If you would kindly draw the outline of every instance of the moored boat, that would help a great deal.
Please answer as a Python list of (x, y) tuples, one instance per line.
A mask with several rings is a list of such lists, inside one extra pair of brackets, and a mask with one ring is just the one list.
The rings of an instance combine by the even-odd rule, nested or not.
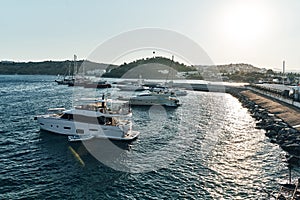
[(156, 87), (152, 87), (150, 90), (150, 91), (155, 92), (166, 93), (175, 94), (177, 96), (185, 96), (187, 95), (187, 91), (181, 89), (175, 88), (170, 88), (163, 86), (154, 86)]
[(112, 87), (111, 84), (106, 81), (99, 81), (97, 82), (87, 83), (83, 85), (85, 88), (110, 88)]
[(54, 81), (56, 82), (56, 83), (60, 85), (73, 85), (74, 83), (74, 79), (69, 77), (65, 77), (61, 80), (59, 79)]
[(180, 105), (179, 100), (174, 94), (157, 92), (144, 92), (146, 93), (141, 93), (135, 96), (134, 96), (127, 98), (121, 97), (121, 99), (125, 99), (129, 100), (130, 105), (135, 106), (147, 106), (158, 105), (170, 107), (177, 107)]
[(54, 81), (58, 84), (61, 85), (74, 85), (75, 80), (74, 75), (74, 73), (76, 69), (76, 61), (77, 57), (78, 56), (74, 55), (74, 68), (72, 73), (71, 70), (72, 72), (71, 67), (71, 66), (69, 63), (68, 69), (62, 79), (61, 79), (58, 74), (58, 79)]
[(123, 109), (122, 105), (116, 106), (117, 105), (111, 106), (115, 103), (111, 100), (107, 100), (103, 99), (91, 104), (81, 105), (77, 106), (72, 109), (63, 111), (59, 114), (51, 114), (41, 115), (36, 117), (41, 129), (62, 135), (73, 136), (75, 137), (68, 138), (73, 141), (82, 140), (86, 140), (96, 138), (118, 140), (128, 141), (136, 139), (139, 135), (139, 132), (132, 130), (132, 123), (130, 119), (132, 115), (131, 111), (125, 107)]
[(117, 87), (121, 90), (126, 91), (142, 91), (149, 90), (149, 87), (144, 86), (135, 84), (128, 84), (124, 85), (120, 85)]

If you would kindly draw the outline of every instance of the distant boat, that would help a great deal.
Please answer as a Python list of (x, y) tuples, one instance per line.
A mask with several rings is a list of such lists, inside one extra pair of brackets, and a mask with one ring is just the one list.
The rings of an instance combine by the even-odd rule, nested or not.
[(55, 82), (56, 82), (60, 85), (70, 85), (74, 84), (75, 80), (74, 73), (76, 69), (76, 60), (77, 56), (75, 54), (74, 57), (74, 69), (72, 74), (71, 71), (71, 66), (69, 63), (68, 69), (64, 75), (62, 79), (55, 80)]
[(139, 75), (139, 78), (137, 82), (126, 82), (128, 83), (124, 85), (120, 85), (116, 86), (121, 90), (126, 91), (143, 91), (151, 89), (147, 86), (142, 85), (144, 84), (144, 80), (143, 80), (141, 75)]
[(120, 85), (117, 87), (121, 90), (126, 91), (140, 91), (149, 90), (149, 87), (135, 84), (131, 83), (133, 84)]
[(60, 85), (73, 85), (74, 83), (74, 79), (64, 78), (61, 80), (55, 80), (55, 82), (56, 82)]
[(83, 76), (76, 76), (75, 80), (72, 82), (68, 83), (68, 86), (81, 86), (83, 87), (88, 84), (92, 83), (91, 80)]
[(74, 78), (73, 76), (69, 75), (64, 75), (62, 79), (61, 80), (58, 75), (58, 78), (58, 79), (54, 81), (58, 83), (57, 84), (61, 85), (65, 85), (74, 84), (75, 79)]
[(112, 87), (111, 84), (106, 81), (97, 81), (99, 82), (95, 82), (84, 84), (85, 89), (86, 88), (110, 88)]
[(175, 88), (176, 89), (172, 88), (169, 88), (164, 86), (160, 86), (158, 85), (156, 86), (151, 88), (150, 91), (155, 92), (160, 92), (174, 94), (177, 96), (185, 96), (187, 95), (187, 91), (181, 89)]
[(179, 101), (175, 95), (173, 94), (168, 93), (152, 92), (148, 92), (146, 93), (142, 93), (128, 98), (120, 97), (122, 99), (128, 99), (131, 106), (145, 106), (158, 105), (170, 107), (177, 107), (180, 105)]

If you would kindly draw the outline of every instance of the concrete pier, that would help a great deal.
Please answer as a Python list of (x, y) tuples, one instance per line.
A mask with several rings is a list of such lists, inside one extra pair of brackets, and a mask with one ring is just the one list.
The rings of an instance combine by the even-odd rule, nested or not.
[(276, 99), (269, 96), (263, 96), (262, 94), (254, 93), (255, 92), (248, 90), (246, 90), (241, 92), (242, 95), (246, 96), (249, 100), (254, 102), (258, 105), (265, 109), (269, 112), (273, 114), (274, 114), (285, 122), (292, 127), (297, 128), (295, 129), (300, 130), (300, 109), (291, 105), (287, 104), (289, 103), (284, 103), (279, 100)]

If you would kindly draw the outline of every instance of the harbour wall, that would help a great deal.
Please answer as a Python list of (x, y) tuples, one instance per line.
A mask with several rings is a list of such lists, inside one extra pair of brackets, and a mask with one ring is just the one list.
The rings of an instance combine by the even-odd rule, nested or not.
[(268, 94), (263, 91), (247, 87), (249, 88), (227, 88), (227, 92), (239, 99), (243, 106), (247, 108), (251, 114), (257, 121), (256, 128), (266, 130), (265, 135), (270, 138), (270, 142), (278, 144), (283, 150), (287, 152), (287, 162), (291, 165), (300, 165), (300, 110), (292, 104), (296, 102), (290, 102), (285, 99), (282, 99), (282, 97), (272, 94)]

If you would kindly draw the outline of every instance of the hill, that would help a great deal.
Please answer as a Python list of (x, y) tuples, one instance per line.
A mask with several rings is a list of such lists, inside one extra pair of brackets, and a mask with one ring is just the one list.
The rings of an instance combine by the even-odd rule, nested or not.
[(183, 72), (196, 71), (197, 69), (196, 68), (192, 66), (188, 66), (182, 63), (177, 62), (164, 57), (151, 57), (153, 58), (140, 59), (127, 64), (128, 63), (125, 63), (116, 68), (113, 69), (104, 74), (103, 73), (103, 77), (116, 78), (139, 78), (140, 74), (143, 78), (152, 78), (161, 79), (170, 78), (174, 78), (178, 71), (179, 72)]
[[(115, 65), (99, 63), (81, 60), (76, 62), (79, 72), (83, 72), (83, 67), (86, 75), (90, 75), (114, 78), (138, 78), (141, 76), (146, 79), (178, 79), (176, 78), (185, 79), (192, 79), (217, 81), (221, 80), (225, 81), (246, 82), (256, 82), (259, 80), (265, 79), (273, 73), (272, 70), (267, 70), (263, 68), (257, 68), (252, 65), (243, 63), (233, 64), (204, 66), (202, 65), (190, 66), (162, 57), (153, 57), (151, 58), (140, 59), (129, 63), (125, 63), (119, 66)], [(69, 66), (72, 74), (74, 70), (74, 61), (67, 60), (65, 61), (53, 61), (31, 62), (18, 62), (4, 61), (0, 62), (0, 74), (49, 75), (63, 75), (67, 73)]]
[[(10, 74), (33, 75), (56, 75), (61, 74), (61, 75), (65, 74), (68, 70), (69, 66), (71, 66), (71, 73), (73, 73), (74, 69), (74, 61), (71, 61), (67, 60), (65, 61), (53, 61), (31, 62), (0, 62), (0, 74)], [(90, 71), (102, 69), (110, 70), (116, 67), (115, 65), (111, 65), (80, 60), (81, 61), (76, 61), (77, 70), (82, 71), (83, 62), (84, 64), (85, 71)]]
[(198, 69), (198, 74), (194, 74), (192, 78), (191, 76), (190, 78), (199, 79), (198, 77), (205, 77), (205, 80), (221, 80), (225, 81), (228, 80), (240, 82), (251, 82), (255, 81), (264, 74), (268, 71), (264, 68), (260, 68), (252, 66), (254, 65), (242, 63), (238, 63), (236, 64), (214, 65), (200, 65), (194, 66)]

